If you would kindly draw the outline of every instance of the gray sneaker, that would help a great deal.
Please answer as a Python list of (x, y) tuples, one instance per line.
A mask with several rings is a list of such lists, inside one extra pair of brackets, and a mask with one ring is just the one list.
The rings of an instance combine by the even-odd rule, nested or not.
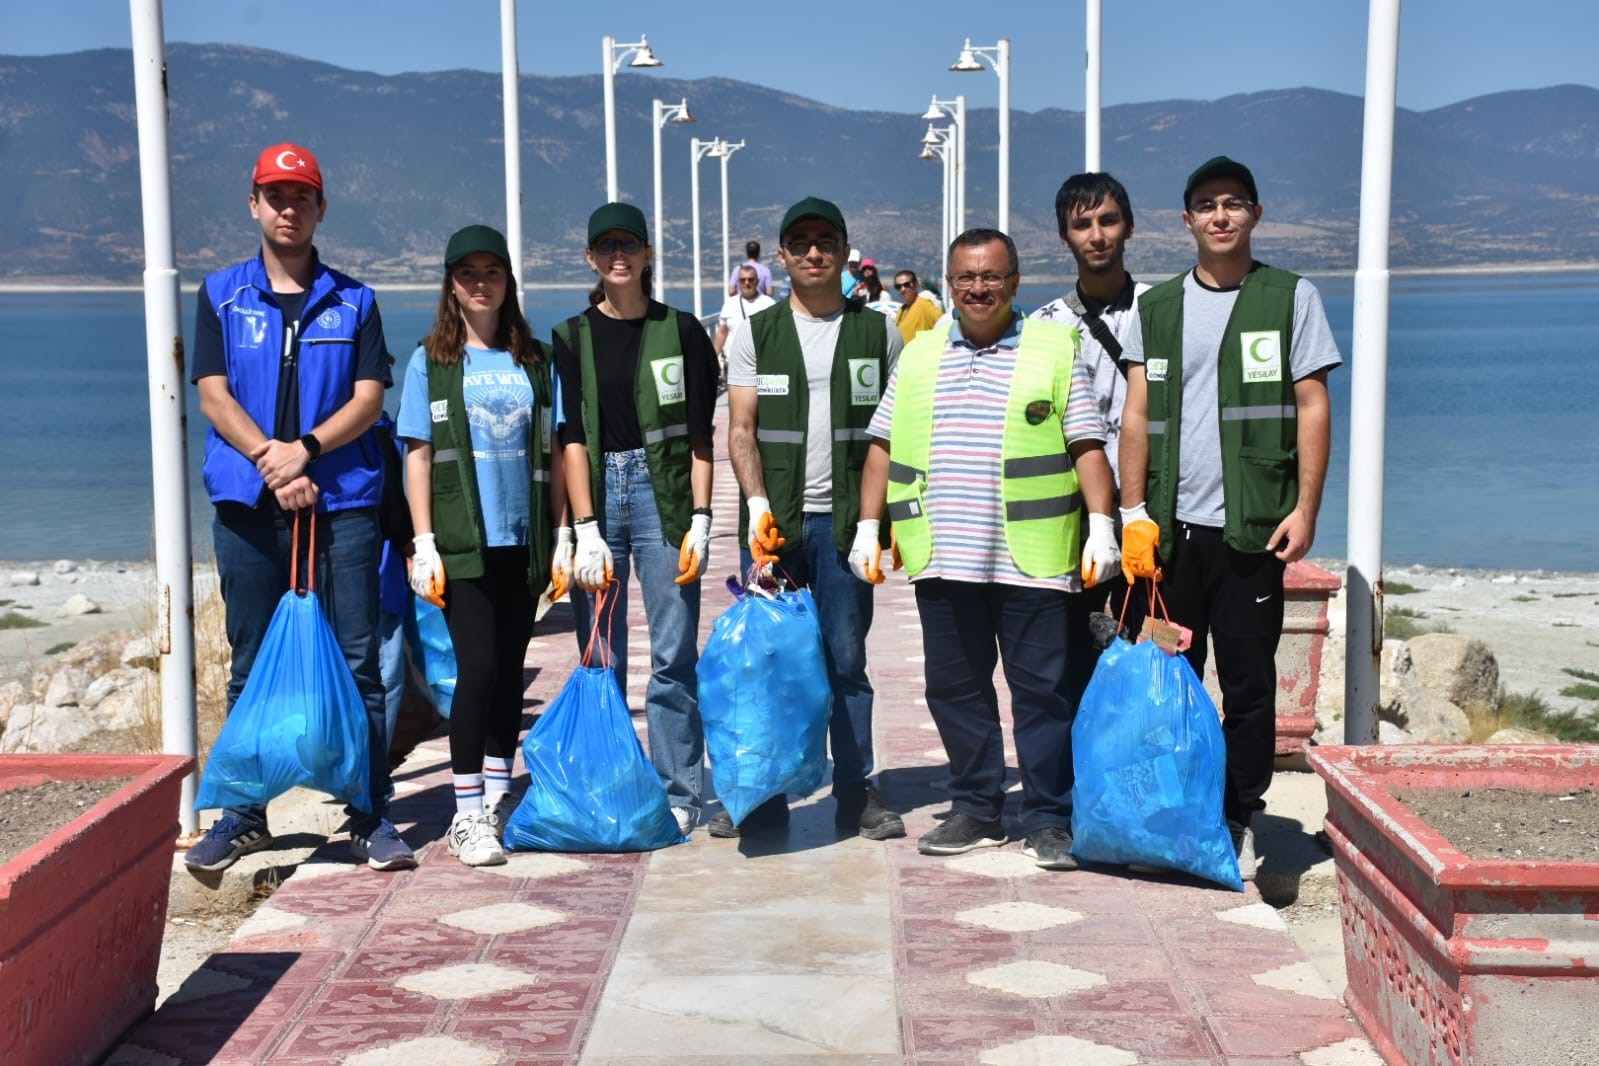
[(357, 861), (364, 861), (374, 870), (387, 871), (412, 868), (417, 865), (414, 854), (388, 818), (369, 815), (360, 818), (350, 829), (350, 852)]
[(1047, 827), (1030, 832), (1025, 838), (1022, 850), (1023, 855), (1033, 859), (1038, 867), (1051, 870), (1069, 870), (1078, 868), (1077, 860), (1071, 854), (1073, 839), (1069, 831), (1062, 827)]
[(1239, 874), (1242, 881), (1251, 882), (1255, 880), (1259, 863), (1256, 855), (1254, 834), (1252, 829), (1245, 829), (1238, 853)]

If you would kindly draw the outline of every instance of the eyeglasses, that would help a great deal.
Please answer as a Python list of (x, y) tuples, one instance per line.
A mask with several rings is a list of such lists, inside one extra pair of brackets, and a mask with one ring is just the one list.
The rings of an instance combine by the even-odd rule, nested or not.
[(838, 239), (830, 237), (818, 238), (813, 239), (800, 237), (795, 237), (785, 241), (783, 247), (791, 257), (800, 258), (806, 255), (813, 246), (823, 257), (832, 257), (836, 255), (843, 243)]
[(963, 274), (949, 278), (953, 287), (958, 291), (968, 291), (980, 285), (985, 289), (997, 288), (1016, 275), (1016, 271), (1004, 274), (994, 273), (987, 273), (979, 275), (971, 274)]
[(1249, 214), (1255, 205), (1252, 201), (1233, 198), (1219, 201), (1213, 200), (1203, 200), (1192, 203), (1189, 207), (1189, 213), (1196, 219), (1202, 220), (1212, 217), (1219, 210), (1234, 218), (1242, 218)]
[(599, 255), (611, 255), (619, 251), (628, 256), (639, 254), (646, 245), (635, 237), (631, 237), (617, 238), (602, 237), (595, 241), (592, 247)]

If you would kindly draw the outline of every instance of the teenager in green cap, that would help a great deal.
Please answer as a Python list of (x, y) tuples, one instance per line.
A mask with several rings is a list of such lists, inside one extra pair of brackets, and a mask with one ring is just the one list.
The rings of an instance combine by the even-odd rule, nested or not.
[(397, 434), (407, 442), (406, 483), (415, 534), (410, 580), (417, 594), (443, 606), (456, 655), (458, 674), (449, 727), (456, 810), (447, 837), (448, 850), (469, 867), (505, 863), (500, 840), (514, 804), (508, 790), (522, 717), (523, 670), (537, 599), (548, 583), (555, 516), (564, 509), (559, 468), (552, 464), (551, 425), (553, 406), (549, 352), (534, 336), (519, 307), (506, 239), (489, 226), (473, 225), (452, 235), (445, 254), (445, 273), (434, 326), (410, 359), (402, 395)]
[(579, 644), (586, 644), (595, 621), (591, 593), (608, 589), (602, 630), (619, 684), (626, 693), (629, 587), (635, 570), (648, 617), (652, 669), (644, 697), (651, 758), (665, 785), (674, 816), (685, 835), (693, 828), (700, 806), (704, 740), (697, 700), (697, 639), (700, 611), (700, 580), (708, 561), (713, 460), (712, 437), (719, 365), (708, 334), (693, 316), (650, 299), (652, 251), (642, 211), (630, 204), (608, 202), (590, 215), (586, 259), (600, 279), (590, 294), (590, 308), (557, 326), (554, 337), (559, 399), (557, 418), (574, 531), (560, 531), (552, 568), (573, 578), (572, 598)]

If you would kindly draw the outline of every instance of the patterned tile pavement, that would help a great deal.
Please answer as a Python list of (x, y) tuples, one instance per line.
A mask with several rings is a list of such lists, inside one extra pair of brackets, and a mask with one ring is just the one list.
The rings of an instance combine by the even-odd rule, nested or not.
[[(899, 1035), (898, 1057), (875, 1048), (837, 1049), (827, 1054), (763, 1053), (739, 1045), (731, 1028), (716, 1055), (674, 1056), (672, 1045), (603, 1059), (613, 1063), (718, 1062), (984, 1064), (1375, 1066), (1380, 1060), (1253, 887), (1242, 895), (1183, 880), (1134, 877), (1121, 870), (1042, 872), (1019, 855), (1019, 844), (949, 860), (920, 856), (913, 843), (947, 805), (942, 754), (922, 701), (920, 636), (912, 591), (898, 576), (878, 590), (869, 657), (877, 693), (877, 750), (882, 786), (906, 819), (910, 838), (884, 845), (882, 873), (872, 882), (892, 926), (893, 1016), (880, 1020)], [(212, 957), (106, 1061), (113, 1064), (298, 1063), (552, 1064), (602, 1060), (582, 1054), (652, 863), (650, 855), (514, 855), (505, 867), (470, 870), (449, 856), (441, 839), (453, 805), (446, 746), (442, 738), (426, 742), (403, 767), (395, 817), (422, 860), (416, 870), (384, 875), (359, 867), (323, 867), (316, 878), (292, 876), (240, 929), (227, 950)], [(824, 929), (829, 913), (807, 913), (807, 889), (830, 850), (863, 843), (797, 837), (746, 855), (793, 868), (779, 875), (795, 898), (771, 901), (785, 913)], [(527, 705), (534, 714), (556, 694), (577, 658), (564, 605), (541, 624), (527, 658)], [(705, 584), (703, 635), (727, 602), (720, 583), (736, 556), (737, 494), (723, 455), (719, 455), (712, 568)], [(748, 842), (712, 841), (699, 830), (683, 849), (744, 848)], [(341, 864), (346, 844), (337, 839), (312, 859)], [(719, 974), (741, 949), (735, 939), (717, 945)], [(767, 971), (804, 974), (797, 956)], [(634, 596), (632, 622), (644, 639), (642, 604)], [(715, 878), (692, 881), (713, 897)], [(730, 858), (706, 853), (707, 870)], [(637, 704), (643, 674), (628, 685)], [(753, 936), (749, 958), (764, 954)]]

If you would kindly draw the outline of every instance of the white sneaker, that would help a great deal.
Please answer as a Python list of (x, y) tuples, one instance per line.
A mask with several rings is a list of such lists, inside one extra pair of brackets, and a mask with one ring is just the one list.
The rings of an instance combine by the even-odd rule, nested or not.
[(517, 807), (518, 801), (510, 792), (499, 793), (492, 801), (485, 797), (485, 812), (493, 822), (497, 839), (503, 839), (505, 830), (511, 816)]
[(674, 806), (670, 808), (680, 833), (684, 836), (690, 835), (695, 822), (694, 812), (691, 808)]
[(1242, 881), (1251, 882), (1255, 880), (1257, 870), (1259, 865), (1255, 850), (1255, 839), (1252, 829), (1245, 829), (1238, 856), (1239, 873)]
[(483, 866), (504, 864), (506, 860), (493, 819), (487, 812), (457, 812), (452, 820), (447, 837), (448, 851), (469, 866)]

